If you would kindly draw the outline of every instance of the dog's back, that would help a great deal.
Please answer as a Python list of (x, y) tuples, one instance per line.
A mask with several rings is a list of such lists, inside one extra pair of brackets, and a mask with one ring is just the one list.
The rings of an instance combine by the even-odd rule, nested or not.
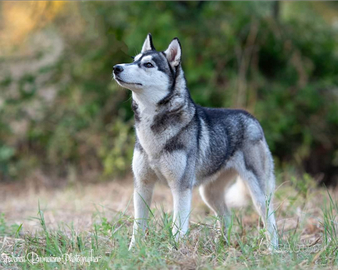
[(208, 176), (212, 175), (225, 166), (228, 161), (232, 158), (237, 151), (243, 151), (246, 144), (258, 142), (260, 140), (264, 140), (264, 134), (257, 120), (249, 113), (243, 110), (222, 109), (206, 108), (197, 106), (197, 113), (196, 118), (201, 131), (200, 131), (198, 139), (199, 151), (207, 152), (207, 156), (203, 158), (204, 163), (198, 162), (201, 164), (203, 175)]

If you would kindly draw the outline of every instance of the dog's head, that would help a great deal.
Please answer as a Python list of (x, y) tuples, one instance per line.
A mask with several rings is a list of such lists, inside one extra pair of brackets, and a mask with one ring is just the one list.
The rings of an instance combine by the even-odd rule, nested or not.
[(179, 68), (181, 60), (181, 48), (179, 40), (177, 38), (173, 39), (165, 51), (157, 52), (152, 42), (152, 38), (151, 34), (148, 34), (142, 47), (141, 53), (134, 57), (134, 62), (126, 64), (119, 64), (114, 66), (113, 71), (113, 75), (118, 84), (125, 88), (129, 89), (136, 93), (155, 94), (158, 96), (165, 96), (174, 84), (178, 68)]

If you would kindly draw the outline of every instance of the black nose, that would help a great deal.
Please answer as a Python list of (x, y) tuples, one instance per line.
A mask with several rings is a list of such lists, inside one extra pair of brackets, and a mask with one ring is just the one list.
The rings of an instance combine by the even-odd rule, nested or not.
[(114, 74), (118, 75), (120, 73), (124, 70), (122, 66), (118, 65), (115, 65), (113, 68)]

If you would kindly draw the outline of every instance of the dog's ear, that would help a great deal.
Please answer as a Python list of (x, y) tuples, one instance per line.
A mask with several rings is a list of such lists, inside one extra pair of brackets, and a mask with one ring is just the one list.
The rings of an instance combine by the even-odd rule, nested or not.
[(146, 38), (142, 47), (141, 53), (143, 53), (147, 51), (154, 50), (155, 50), (155, 46), (154, 48), (152, 41), (152, 37), (150, 33), (149, 33)]
[(181, 63), (181, 59), (182, 51), (180, 43), (178, 39), (179, 38), (174, 38), (169, 45), (166, 51), (164, 51), (165, 54), (169, 62), (172, 67), (176, 67)]

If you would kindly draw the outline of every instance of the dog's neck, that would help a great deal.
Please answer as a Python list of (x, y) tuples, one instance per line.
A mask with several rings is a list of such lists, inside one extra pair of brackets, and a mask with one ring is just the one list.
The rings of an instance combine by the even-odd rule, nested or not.
[(182, 70), (181, 69), (170, 91), (162, 91), (162, 96), (154, 94), (153, 96), (144, 95), (134, 92), (133, 93), (133, 101), (132, 106), (135, 116), (135, 123), (136, 135), (140, 145), (150, 158), (156, 158), (162, 150), (169, 139), (174, 137), (192, 121), (196, 112), (196, 107), (190, 96)]
[(134, 91), (132, 93), (133, 103), (137, 104), (137, 110), (140, 115), (151, 115), (153, 116), (161, 111), (174, 111), (178, 109), (184, 105), (187, 101), (191, 101), (190, 95), (186, 85), (186, 81), (184, 75), (184, 73), (181, 66), (179, 66), (177, 71), (177, 75), (173, 84), (173, 89), (170, 89), (170, 92), (164, 93), (164, 91), (159, 91), (156, 88), (152, 89), (147, 89), (147, 92), (143, 91), (138, 92)]
[[(146, 93), (142, 91), (143, 92), (132, 92), (132, 95), (133, 103), (135, 102), (136, 103), (138, 107), (139, 113), (144, 114), (152, 114), (156, 111), (157, 105), (157, 104), (162, 97), (162, 94), (155, 88), (153, 89), (146, 89), (150, 92)], [(148, 93), (151, 92), (151, 94)]]

